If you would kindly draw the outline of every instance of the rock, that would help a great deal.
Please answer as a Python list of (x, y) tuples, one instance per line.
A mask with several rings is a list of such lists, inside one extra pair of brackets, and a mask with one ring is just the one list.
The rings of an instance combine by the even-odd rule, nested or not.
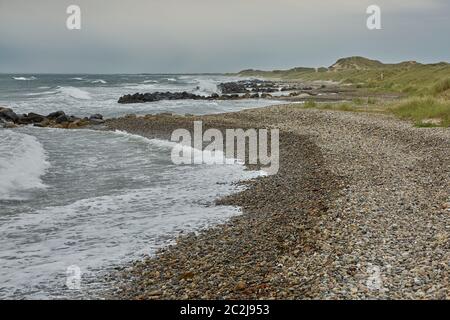
[(45, 117), (41, 115), (36, 113), (31, 112), (26, 116), (25, 120), (29, 123), (39, 123), (44, 121), (45, 119)]
[(89, 119), (90, 120), (94, 119), (99, 120), (103, 120), (103, 116), (100, 114), (94, 114), (90, 116)]
[(214, 94), (210, 96), (204, 96), (198, 95), (184, 91), (185, 92), (159, 92), (140, 94), (142, 93), (136, 93), (132, 95), (125, 95), (119, 98), (118, 102), (123, 104), (128, 103), (135, 103), (152, 102), (164, 100), (181, 100), (185, 99), (200, 100), (216, 99), (218, 95)]
[(236, 290), (244, 290), (247, 286), (245, 282), (243, 281), (239, 281), (236, 285)]
[(57, 112), (53, 112), (48, 115), (47, 118), (52, 120), (56, 119), (61, 116), (66, 114), (65, 113), (64, 111), (55, 111)]
[(55, 120), (57, 124), (61, 124), (65, 122), (70, 122), (71, 118), (65, 114), (61, 114), (63, 115), (58, 116)]
[(69, 118), (71, 122), (77, 121), (78, 120), (82, 120), (80, 118), (73, 115), (72, 114)]
[[(225, 89), (225, 93), (221, 95), (214, 93), (209, 96), (204, 96), (186, 92), (161, 92), (147, 93), (143, 94), (139, 93), (125, 95), (119, 98), (118, 103), (124, 104), (131, 103), (139, 103), (152, 102), (164, 100), (223, 100), (240, 99), (259, 98), (259, 93), (252, 94), (247, 89), (246, 91), (240, 90), (236, 90), (239, 92), (234, 92), (235, 89), (231, 90)], [(264, 90), (270, 92), (278, 90), (272, 90), (261, 88), (259, 89)], [(246, 94), (240, 97), (239, 93), (244, 93)]]
[(18, 121), (19, 117), (12, 109), (8, 108), (0, 107), (0, 119), (16, 123)]
[(148, 296), (153, 297), (154, 297), (158, 296), (162, 294), (161, 291), (157, 290), (151, 292), (150, 293), (149, 291)]
[(183, 280), (190, 279), (194, 278), (194, 273), (192, 272), (187, 272), (183, 274), (180, 277), (180, 279), (185, 279)]
[(221, 94), (241, 93), (245, 93), (249, 92), (246, 87), (245, 82), (228, 82), (226, 83), (221, 83), (218, 85), (218, 89), (223, 93)]

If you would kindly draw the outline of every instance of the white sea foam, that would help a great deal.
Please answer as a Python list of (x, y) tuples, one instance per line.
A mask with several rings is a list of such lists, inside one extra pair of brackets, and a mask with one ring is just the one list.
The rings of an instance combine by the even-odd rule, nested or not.
[(27, 81), (36, 80), (37, 78), (33, 76), (29, 77), (13, 77), (14, 80), (23, 81)]
[(108, 82), (102, 79), (98, 79), (96, 80), (92, 80), (91, 83), (93, 84), (102, 83), (100, 84), (105, 84)]
[(71, 78), (71, 80), (75, 80), (80, 81), (84, 80), (84, 78), (80, 77), (73, 77), (75, 78)]
[(36, 188), (44, 188), (45, 186), (42, 181), (41, 177), (50, 165), (47, 160), (45, 151), (41, 143), (35, 137), (28, 135), (7, 130), (0, 130), (0, 199), (19, 199), (23, 198), (22, 192)]
[(77, 99), (86, 100), (90, 100), (91, 98), (90, 94), (87, 92), (78, 88), (72, 87), (58, 87), (58, 91), (63, 94), (69, 97), (71, 97)]
[[(139, 140), (147, 143), (158, 148), (170, 150), (178, 146), (180, 153), (189, 154), (193, 156), (194, 163), (211, 164), (217, 164), (226, 163), (226, 159), (225, 154), (221, 151), (217, 151), (201, 150), (194, 148), (190, 146), (167, 140), (157, 139), (149, 139), (142, 136), (129, 133), (124, 131), (116, 130), (115, 133), (127, 138), (135, 140)], [(242, 165), (242, 161), (233, 158), (233, 163)]]
[(195, 89), (193, 93), (206, 96), (210, 95), (214, 93), (218, 93), (217, 82), (210, 79), (196, 79), (197, 84), (198, 84), (196, 89)]

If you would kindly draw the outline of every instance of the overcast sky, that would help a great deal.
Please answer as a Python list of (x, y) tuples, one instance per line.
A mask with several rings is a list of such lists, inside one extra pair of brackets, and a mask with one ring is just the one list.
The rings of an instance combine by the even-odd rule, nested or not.
[[(329, 66), (339, 57), (360, 55), (388, 62), (415, 60), (422, 62), (450, 61), (450, 0), (213, 0), (0, 0), (0, 72), (47, 73), (145, 73), (231, 72), (249, 68), (266, 69), (290, 68), (296, 66)], [(382, 8), (382, 30), (368, 30), (366, 26), (366, 8), (373, 3)], [(66, 25), (66, 8), (73, 3), (81, 7), (82, 30), (67, 30)]]

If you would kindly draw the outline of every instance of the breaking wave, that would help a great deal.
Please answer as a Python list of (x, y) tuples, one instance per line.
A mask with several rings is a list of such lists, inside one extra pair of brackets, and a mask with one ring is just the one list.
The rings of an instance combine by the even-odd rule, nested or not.
[(77, 99), (86, 100), (90, 100), (91, 98), (90, 94), (87, 92), (78, 88), (72, 87), (58, 87), (58, 91), (63, 94), (69, 97), (71, 97)]
[(19, 200), (24, 198), (24, 191), (33, 189), (46, 187), (42, 182), (41, 177), (50, 165), (47, 159), (45, 151), (41, 143), (35, 137), (28, 135), (7, 130), (2, 130), (0, 136), (0, 200)]
[(33, 76), (29, 77), (13, 77), (14, 80), (21, 81), (27, 81), (36, 80), (37, 78)]

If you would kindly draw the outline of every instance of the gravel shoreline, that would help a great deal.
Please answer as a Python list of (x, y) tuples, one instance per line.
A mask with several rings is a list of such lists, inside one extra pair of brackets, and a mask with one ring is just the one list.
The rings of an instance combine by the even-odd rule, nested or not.
[(168, 138), (173, 129), (192, 126), (192, 120), (202, 120), (205, 128), (254, 128), (267, 127), (280, 129), (280, 169), (279, 174), (246, 182), (250, 186), (246, 191), (218, 200), (218, 204), (242, 206), (243, 214), (222, 225), (191, 235), (180, 237), (176, 245), (163, 249), (154, 257), (134, 264), (117, 275), (113, 297), (119, 299), (411, 299), (450, 299), (450, 130), (441, 128), (415, 128), (410, 124), (385, 115), (304, 109), (293, 105), (284, 105), (225, 114), (194, 117), (169, 116), (128, 117), (106, 121), (107, 127), (153, 138)]

